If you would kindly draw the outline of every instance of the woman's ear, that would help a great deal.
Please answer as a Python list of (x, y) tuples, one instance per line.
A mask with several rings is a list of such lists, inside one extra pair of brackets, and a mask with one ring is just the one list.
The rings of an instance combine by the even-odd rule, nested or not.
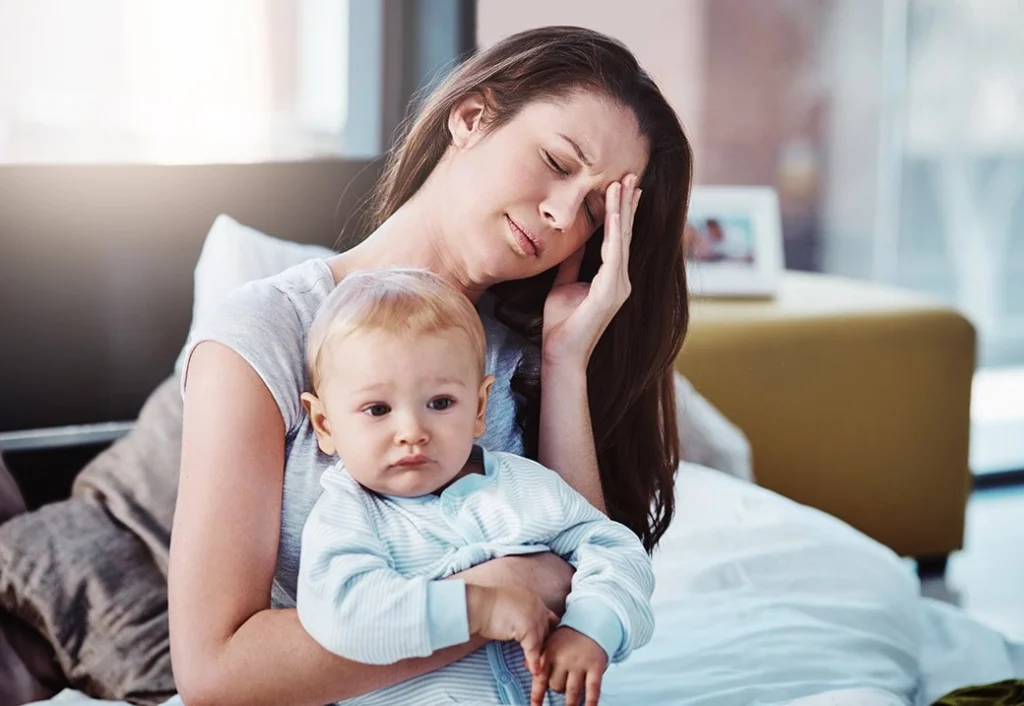
[(325, 408), (321, 400), (316, 396), (310, 393), (302, 393), (301, 399), (315, 432), (320, 449), (327, 455), (336, 455), (337, 451), (330, 429), (330, 423), (327, 417)]
[(480, 437), (486, 432), (486, 409), (490, 391), (495, 381), (494, 375), (487, 375), (482, 381), (480, 386), (478, 400), (478, 410), (475, 422), (474, 433), (475, 439)]
[(481, 135), (487, 109), (487, 105), (482, 94), (478, 93), (472, 93), (464, 98), (452, 108), (449, 114), (448, 125), (452, 138), (452, 144), (459, 148), (469, 146)]

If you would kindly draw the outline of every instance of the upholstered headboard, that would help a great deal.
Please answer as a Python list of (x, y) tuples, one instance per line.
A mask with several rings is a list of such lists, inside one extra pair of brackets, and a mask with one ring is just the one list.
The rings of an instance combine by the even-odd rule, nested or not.
[(328, 161), (242, 165), (134, 165), (0, 166), (0, 434), (32, 429), (133, 420), (152, 389), (169, 374), (187, 333), (192, 307), (192, 273), (205, 236), (218, 213), (226, 213), (265, 232), (301, 242), (335, 245), (341, 230), (356, 236), (362, 226), (361, 207), (378, 175), (378, 162)]
[(206, 234), (218, 213), (226, 213), (261, 230), (293, 240), (333, 245), (344, 225), (358, 229), (360, 218), (351, 218), (375, 181), (376, 164), (319, 161), (303, 163), (209, 166), (0, 166), (0, 379), (0, 431), (134, 418), (146, 396), (169, 372), (186, 334), (192, 306), (192, 271)]

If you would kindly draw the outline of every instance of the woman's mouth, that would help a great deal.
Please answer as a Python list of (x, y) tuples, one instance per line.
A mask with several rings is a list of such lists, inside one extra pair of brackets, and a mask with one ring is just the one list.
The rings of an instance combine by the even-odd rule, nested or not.
[(514, 240), (524, 256), (539, 258), (543, 252), (543, 246), (541, 242), (531, 235), (523, 228), (516, 223), (511, 217), (506, 215), (507, 221)]

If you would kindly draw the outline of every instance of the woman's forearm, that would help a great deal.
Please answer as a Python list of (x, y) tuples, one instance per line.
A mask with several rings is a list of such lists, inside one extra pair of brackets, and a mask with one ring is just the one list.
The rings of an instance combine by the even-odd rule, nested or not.
[(220, 706), (264, 704), (278, 706), (316, 706), (361, 695), (429, 672), (452, 663), (486, 644), (484, 638), (473, 638), (467, 643), (441, 650), (426, 658), (411, 659), (384, 666), (372, 666), (345, 660), (326, 651), (310, 637), (301, 626), (295, 610), (269, 609), (256, 613), (209, 656), (204, 678), (191, 685), (179, 684), (184, 701), (191, 706), (214, 704)]
[[(178, 683), (185, 701), (189, 706), (247, 704), (268, 704), (288, 706), (316, 706), (368, 693), (451, 664), (486, 644), (486, 639), (474, 637), (468, 642), (439, 651), (428, 657), (404, 660), (387, 666), (373, 666), (342, 659), (323, 649), (302, 627), (295, 610), (267, 609), (254, 614), (225, 642), (204, 659), (204, 677), (195, 683)], [(559, 557), (547, 553), (496, 559), (454, 575), (468, 583), (484, 586), (518, 585), (536, 591), (549, 608), (560, 615), (570, 588), (573, 569)]]
[(539, 435), (539, 462), (554, 470), (571, 486), (580, 493), (596, 508), (602, 512), (607, 512), (600, 478), (590, 414), (585, 367), (576, 365), (563, 366), (545, 361), (542, 366), (541, 385), (542, 390)]

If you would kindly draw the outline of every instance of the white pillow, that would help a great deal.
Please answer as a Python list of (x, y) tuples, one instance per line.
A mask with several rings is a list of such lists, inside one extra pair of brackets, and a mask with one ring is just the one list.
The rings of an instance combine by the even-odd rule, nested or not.
[[(218, 306), (231, 291), (248, 282), (276, 275), (286, 269), (310, 259), (328, 257), (336, 253), (323, 246), (303, 244), (272, 237), (253, 228), (239, 223), (229, 216), (222, 214), (216, 218), (205, 240), (194, 273), (194, 293), (192, 321), (189, 330), (190, 335), (199, 322)], [(175, 371), (180, 372), (184, 359), (184, 348), (175, 363)]]
[(700, 394), (687, 379), (677, 372), (674, 375), (676, 402), (676, 416), (683, 461), (721, 471), (750, 483), (754, 480), (751, 446), (745, 434), (722, 414), (714, 405)]

